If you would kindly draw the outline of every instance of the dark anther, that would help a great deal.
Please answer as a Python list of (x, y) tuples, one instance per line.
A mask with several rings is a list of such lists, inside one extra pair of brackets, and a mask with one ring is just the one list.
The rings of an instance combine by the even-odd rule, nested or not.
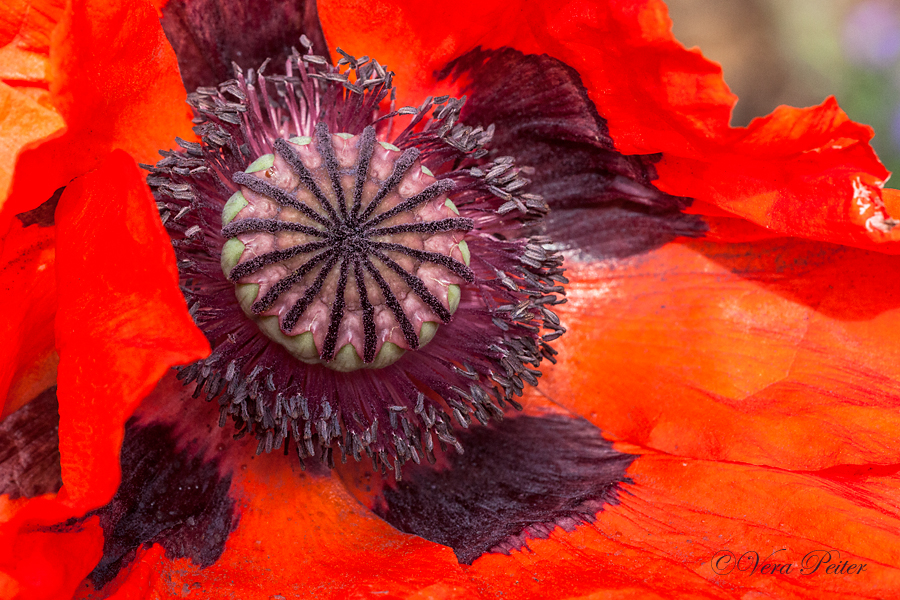
[(432, 184), (420, 193), (410, 198), (393, 208), (367, 220), (363, 225), (363, 229), (369, 229), (382, 222), (403, 212), (410, 211), (419, 205), (434, 199), (448, 192), (453, 189), (454, 183), (450, 180), (442, 180)]

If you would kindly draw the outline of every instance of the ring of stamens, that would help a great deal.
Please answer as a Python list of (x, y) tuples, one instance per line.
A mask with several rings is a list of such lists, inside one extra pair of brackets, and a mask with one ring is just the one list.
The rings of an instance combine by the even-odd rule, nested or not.
[[(465, 98), (428, 98), (418, 107), (387, 108), (394, 75), (368, 56), (358, 59), (340, 50), (337, 65), (312, 52), (312, 43), (300, 37), (307, 53), (294, 52), (285, 63), (284, 74), (235, 68), (235, 79), (189, 94), (200, 144), (178, 139), (181, 150), (164, 151), (148, 178), (173, 244), (190, 313), (212, 344), (212, 355), (179, 371), (185, 384), (197, 383), (192, 395), (220, 403), (220, 426), (233, 419), (238, 437), (248, 434), (258, 438), (257, 454), (294, 446), (301, 465), (312, 455), (333, 466), (335, 453), (358, 460), (367, 454), (380, 469), (392, 469), (398, 478), (405, 461), (433, 460), (435, 442), (460, 448), (450, 419), (464, 427), (502, 417), (505, 405), (521, 408), (514, 398), (538, 381), (542, 361), (557, 362), (551, 343), (565, 331), (552, 309), (564, 300), (562, 259), (549, 238), (534, 234), (549, 209), (541, 197), (526, 191), (529, 169), (508, 156), (490, 156), (494, 127), (472, 127), (459, 122)], [(416, 344), (421, 348), (443, 319), (375, 249), (415, 277), (451, 314), (457, 301), (459, 311), (433, 342), (391, 367), (376, 371)], [(356, 228), (440, 182), (453, 181), (452, 202), (443, 195), (369, 226), (386, 234), (377, 238), (352, 228), (350, 218), (357, 215)], [(311, 262), (297, 282), (280, 293), (270, 308), (258, 314), (252, 308), (271, 288)], [(282, 261), (265, 265), (236, 281), (226, 278), (241, 264), (274, 251), (285, 251)], [(312, 286), (319, 291), (286, 334), (281, 321)], [(475, 252), (471, 284), (450, 268), (467, 260), (467, 241)], [(333, 323), (332, 312), (339, 316), (333, 361), (323, 361), (325, 342)], [(390, 297), (418, 334), (411, 345), (386, 298)], [(260, 193), (231, 179), (238, 171), (272, 186)], [(292, 169), (275, 144), (294, 152), (309, 173)], [(369, 124), (383, 140), (388, 136), (406, 152), (363, 133)], [(457, 230), (459, 216), (472, 217), (473, 231)], [(373, 207), (373, 200), (383, 187), (391, 190)], [(329, 136), (317, 123), (345, 132)], [(225, 204), (222, 189), (239, 190)], [(238, 300), (223, 291), (223, 283), (232, 285)], [(412, 116), (405, 128), (396, 124), (402, 115)], [(326, 266), (330, 271), (316, 288), (316, 279)], [(209, 230), (220, 215), (224, 229)], [(357, 195), (360, 172), (368, 172)], [(365, 346), (373, 331), (374, 351)], [(380, 279), (391, 293), (383, 296)]]
[(388, 366), (408, 350), (416, 350), (434, 335), (437, 323), (449, 323), (458, 302), (460, 283), (474, 281), (464, 235), (474, 227), (472, 219), (458, 217), (447, 195), (453, 188), (452, 181), (435, 179), (418, 161), (419, 151), (414, 148), (403, 151), (378, 141), (371, 125), (358, 136), (331, 134), (324, 123), (319, 122), (313, 138), (276, 139), (273, 154), (262, 157), (244, 172), (235, 173), (232, 180), (242, 188), (224, 207), (222, 268), (233, 283), (244, 313), (259, 321), (261, 330), (305, 363), (322, 363), (337, 370)]

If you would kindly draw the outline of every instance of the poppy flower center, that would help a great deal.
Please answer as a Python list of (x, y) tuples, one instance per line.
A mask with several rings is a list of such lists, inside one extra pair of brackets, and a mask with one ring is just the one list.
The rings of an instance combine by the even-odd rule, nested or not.
[(315, 135), (275, 140), (273, 154), (264, 155), (231, 179), (242, 188), (224, 206), (222, 266), (227, 277), (236, 284), (236, 294), (245, 314), (256, 320), (263, 333), (304, 363), (322, 364), (339, 372), (392, 365), (408, 350), (415, 350), (432, 340), (440, 323), (449, 323), (460, 301), (460, 283), (474, 281), (464, 233), (472, 229), (473, 219), (463, 218), (445, 194), (455, 186), (451, 180), (438, 180), (418, 161), (419, 151), (414, 147), (405, 151), (385, 142), (378, 143), (374, 127), (366, 127), (361, 135), (330, 134), (325, 123), (318, 123)]
[(220, 404), (220, 426), (232, 419), (240, 437), (248, 433), (258, 438), (258, 453), (294, 444), (299, 461), (314, 455), (331, 465), (335, 449), (343, 459), (368, 455), (379, 468), (393, 470), (398, 477), (404, 461), (434, 460), (434, 443), (462, 449), (453, 428), (501, 418), (527, 385), (536, 385), (543, 360), (556, 361), (551, 343), (565, 332), (552, 307), (564, 301), (562, 258), (536, 225), (550, 210), (540, 196), (527, 192), (529, 167), (517, 165), (512, 157), (490, 154), (494, 127), (471, 127), (458, 122), (465, 99), (428, 98), (418, 107), (394, 107), (391, 74), (376, 61), (342, 53), (337, 65), (314, 53), (308, 40), (301, 38), (307, 54), (294, 53), (287, 59), (283, 76), (264, 74), (268, 61), (258, 71), (235, 68), (235, 79), (189, 94), (200, 143), (178, 140), (182, 150), (166, 152), (148, 176), (178, 258), (182, 285), (192, 315), (214, 348), (210, 357), (180, 370), (185, 383), (196, 382), (194, 395)]

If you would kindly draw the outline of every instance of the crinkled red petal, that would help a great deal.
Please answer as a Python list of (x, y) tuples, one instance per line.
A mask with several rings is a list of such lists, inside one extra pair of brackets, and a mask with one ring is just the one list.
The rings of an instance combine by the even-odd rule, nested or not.
[(557, 310), (568, 332), (559, 342), (559, 365), (546, 370), (539, 388), (552, 399), (589, 419), (610, 436), (681, 456), (769, 465), (809, 471), (846, 463), (886, 463), (894, 461), (891, 451), (900, 435), (900, 343), (893, 333), (900, 325), (900, 285), (890, 274), (900, 269), (900, 259), (880, 253), (808, 241), (783, 239), (736, 244), (676, 243), (634, 258), (591, 265), (569, 265), (568, 302)]
[[(888, 174), (869, 146), (872, 129), (850, 121), (831, 98), (818, 108), (798, 109), (783, 107), (745, 129), (729, 128), (730, 113), (736, 99), (723, 82), (720, 66), (705, 59), (698, 50), (687, 50), (672, 37), (666, 6), (660, 0), (616, 1), (575, 0), (568, 2), (465, 3), (366, 1), (321, 2), (323, 26), (330, 43), (354, 53), (376, 56), (397, 73), (399, 103), (418, 104), (426, 94), (454, 93), (453, 87), (433, 82), (434, 75), (448, 62), (479, 45), (489, 49), (510, 46), (527, 53), (546, 53), (578, 70), (591, 99), (607, 122), (617, 149), (625, 154), (663, 153), (658, 188), (675, 195), (695, 198), (783, 234), (897, 252), (900, 229), (893, 230), (895, 217), (900, 219), (900, 198), (880, 190)], [(389, 14), (392, 28), (380, 26)]]
[(0, 312), (4, 317), (0, 324), (0, 383), (0, 397), (4, 403), (0, 414), (1, 418), (16, 410), (55, 382), (57, 362), (53, 322), (56, 310), (55, 233), (54, 227), (24, 226), (15, 218), (4, 240), (0, 260)]
[[(485, 554), (468, 567), (458, 565), (448, 549), (397, 532), (356, 503), (332, 476), (302, 473), (279, 455), (251, 458), (252, 441), (235, 465), (233, 489), (241, 501), (242, 519), (218, 562), (202, 570), (185, 559), (170, 561), (158, 547), (138, 551), (137, 557), (99, 596), (114, 598), (176, 598), (193, 588), (213, 597), (289, 597), (293, 594), (318, 597), (485, 598), (504, 596), (526, 599), (601, 598), (731, 598), (759, 594), (774, 598), (885, 598), (900, 584), (900, 506), (896, 500), (900, 487), (896, 466), (857, 465), (816, 472), (793, 472), (775, 468), (662, 455), (629, 444), (618, 444), (619, 451), (641, 455), (626, 472), (629, 478), (614, 504), (607, 504), (593, 523), (567, 532), (557, 527), (547, 539), (527, 539), (527, 548), (507, 554)], [(543, 414), (545, 400), (538, 399), (525, 413)], [(76, 598), (98, 598), (87, 583)], [(157, 410), (170, 419), (175, 413), (164, 405)]]
[(697, 50), (687, 51), (671, 36), (669, 19), (662, 2), (606, 2), (602, 8), (591, 2), (570, 2), (560, 9), (548, 2), (547, 28), (536, 36), (546, 52), (578, 70), (593, 101), (606, 121), (618, 149), (626, 154), (662, 152), (657, 187), (669, 193), (709, 203), (778, 233), (900, 253), (900, 229), (893, 231), (895, 217), (900, 217), (900, 201), (881, 190), (888, 174), (868, 144), (873, 130), (850, 121), (833, 99), (808, 109), (779, 108), (770, 116), (754, 121), (747, 129), (731, 129), (728, 124), (734, 99), (725, 85), (719, 67), (703, 58)]
[(397, 531), (356, 502), (336, 477), (326, 474), (314, 475), (301, 473), (296, 465), (291, 469), (283, 456), (273, 455), (247, 460), (236, 480), (237, 493), (243, 506), (240, 523), (227, 542), (225, 552), (214, 565), (201, 570), (186, 559), (161, 561), (156, 567), (160, 576), (151, 582), (160, 598), (178, 598), (185, 586), (198, 583), (217, 597), (268, 597), (279, 594), (289, 598), (292, 593), (326, 599), (379, 597), (414, 598), (468, 598), (473, 596), (466, 577), (450, 549)]
[(57, 263), (59, 306), (56, 323), (57, 346), (60, 357), (58, 389), (60, 420), (59, 433), (64, 497), (72, 504), (87, 510), (108, 502), (119, 483), (119, 452), (124, 424), (138, 404), (170, 366), (192, 362), (208, 354), (208, 342), (192, 322), (180, 292), (174, 254), (158, 216), (156, 206), (133, 159), (119, 149), (110, 154), (98, 170), (80, 178), (68, 186), (57, 208)]
[[(321, 465), (306, 463), (310, 471), (302, 472), (293, 446), (288, 457), (279, 451), (255, 457), (256, 439), (233, 440), (230, 430), (207, 426), (216, 420), (219, 406), (190, 398), (192, 388), (181, 385), (174, 377), (165, 377), (135, 412), (137, 428), (164, 424), (178, 435), (180, 446), (216, 463), (222, 477), (231, 480), (229, 496), (236, 500), (240, 519), (225, 543), (224, 552), (211, 566), (201, 568), (188, 559), (164, 557), (157, 546), (139, 555), (99, 592), (100, 598), (180, 598), (185, 589), (200, 589), (211, 598), (315, 597), (320, 598), (471, 598), (468, 582), (451, 549), (397, 531), (357, 502), (344, 488), (340, 480)], [(85, 598), (98, 598), (91, 583), (85, 583), (81, 592)], [(149, 506), (134, 506), (135, 511), (153, 511)], [(196, 423), (207, 423), (198, 431)]]
[[(88, 580), (84, 581), (73, 597), (73, 600), (156, 600), (164, 596), (156, 595), (156, 591), (163, 587), (160, 580), (164, 572), (163, 566), (167, 564), (163, 547), (157, 544), (148, 548), (142, 547), (137, 550), (134, 560), (125, 568), (117, 579), (98, 591)], [(191, 589), (195, 589), (199, 586), (194, 585)]]
[[(185, 589), (201, 589), (212, 597), (264, 598), (295, 595), (337, 599), (378, 597), (455, 599), (474, 597), (466, 577), (451, 549), (397, 531), (357, 502), (325, 468), (315, 464), (313, 473), (301, 471), (292, 449), (290, 458), (276, 452), (271, 455), (254, 456), (255, 440), (246, 443), (234, 442), (227, 431), (221, 430), (200, 441), (198, 446), (211, 445), (211, 457), (219, 460), (223, 475), (232, 478), (230, 495), (237, 500), (241, 519), (225, 544), (224, 552), (213, 565), (201, 569), (188, 559), (165, 558), (158, 546), (143, 552), (100, 591), (100, 598), (179, 598)], [(181, 399), (191, 391), (183, 387), (163, 398), (174, 386), (165, 380), (139, 409), (141, 424), (178, 416)], [(79, 597), (98, 598), (93, 586), (86, 581)], [(177, 422), (174, 426), (186, 436), (194, 436), (196, 431)], [(210, 421), (215, 420), (217, 408), (212, 404), (207, 412)]]
[(17, 87), (24, 93), (46, 102), (49, 83), (49, 59), (50, 37), (55, 26), (64, 13), (65, 0), (11, 0), (0, 7), (0, 81)]
[[(405, 0), (325, 0), (317, 2), (320, 19), (329, 47), (339, 47), (357, 56), (370, 55), (394, 72), (398, 106), (411, 105), (417, 106), (429, 95), (439, 95), (446, 86), (436, 86), (434, 75), (452, 60), (481, 44), (491, 48), (511, 46), (521, 49), (536, 47), (532, 33), (528, 29), (527, 15), (534, 12), (524, 0), (508, 3), (464, 1), (458, 3), (416, 2)], [(487, 36), (493, 36), (492, 43), (488, 43)]]
[(9, 43), (15, 38), (22, 27), (27, 12), (28, 6), (27, 0), (11, 0), (0, 7), (0, 46), (4, 46)]
[[(12, 501), (0, 496), (0, 597), (21, 600), (56, 600), (70, 598), (101, 556), (103, 544), (103, 532), (96, 517), (75, 522), (73, 518), (80, 516), (78, 512), (49, 496)], [(60, 524), (72, 518), (71, 524)]]
[(52, 31), (62, 15), (66, 4), (63, 0), (11, 0), (0, 7), (0, 47), (13, 43), (20, 48), (48, 54), (49, 50)]
[[(900, 193), (882, 189), (888, 175), (869, 145), (872, 129), (851, 121), (831, 97), (820, 106), (804, 109), (781, 107), (767, 117), (753, 121), (747, 129), (736, 130), (724, 140), (711, 140), (705, 150), (693, 156), (681, 156), (668, 152), (657, 166), (660, 177), (657, 187), (674, 194), (691, 196), (781, 234), (823, 240), (893, 253), (900, 253), (900, 230), (892, 217), (900, 217)], [(704, 212), (704, 204), (697, 204), (691, 212)]]
[(379, 0), (375, 2), (327, 0), (319, 3), (321, 20), (330, 45), (339, 45), (354, 54), (375, 56), (396, 72), (400, 99), (419, 104), (422, 94), (438, 91), (431, 77), (451, 60), (480, 45), (488, 50), (508, 46), (529, 53), (546, 53), (578, 70), (601, 115), (610, 120), (610, 129), (619, 149), (628, 154), (646, 154), (674, 148), (689, 149), (702, 137), (726, 135), (731, 107), (737, 99), (730, 93), (721, 78), (721, 68), (703, 58), (699, 51), (687, 51), (672, 37), (666, 7), (660, 0), (572, 0), (565, 2), (523, 0), (501, 3), (469, 1), (454, 3)]
[(53, 104), (65, 120), (68, 130), (61, 136), (20, 154), (10, 195), (0, 214), (0, 230), (4, 229), (13, 214), (32, 209), (48, 199), (56, 189), (67, 184), (74, 178), (98, 166), (113, 148), (124, 149), (140, 162), (153, 163), (158, 159), (157, 149), (172, 147), (176, 135), (192, 140), (190, 117), (174, 54), (161, 29), (156, 9), (142, 0), (111, 2), (100, 0), (73, 0), (61, 23), (54, 31), (51, 44), (51, 97)]
[(503, 595), (524, 599), (603, 598), (728, 598), (825, 599), (892, 597), (900, 584), (900, 507), (896, 501), (900, 480), (895, 473), (864, 469), (856, 473), (793, 473), (777, 469), (648, 454), (635, 461), (628, 472), (634, 483), (625, 485), (620, 504), (607, 507), (592, 524), (567, 533), (558, 528), (546, 539), (528, 540), (529, 550), (505, 555), (484, 555), (466, 573), (480, 584), (478, 589), (488, 598)]
[(0, 150), (0, 210), (4, 216), (0, 219), (0, 231), (6, 231), (13, 213), (11, 208), (8, 212), (4, 207), (4, 202), (10, 189), (17, 157), (20, 151), (46, 137), (61, 131), (64, 126), (63, 120), (54, 110), (47, 108), (20, 91), (4, 83), (0, 83)]

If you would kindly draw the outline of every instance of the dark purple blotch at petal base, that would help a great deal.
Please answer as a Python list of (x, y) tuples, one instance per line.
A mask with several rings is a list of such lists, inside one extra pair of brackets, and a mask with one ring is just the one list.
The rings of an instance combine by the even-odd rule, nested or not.
[(0, 494), (9, 494), (11, 499), (30, 497), (57, 492), (62, 485), (61, 474), (58, 431), (59, 419), (55, 385), (45, 391), (30, 402), (0, 421)]
[(188, 92), (192, 92), (201, 86), (215, 86), (234, 77), (232, 61), (244, 69), (257, 68), (269, 57), (281, 68), (290, 53), (291, 47), (301, 48), (299, 40), (301, 35), (306, 35), (312, 43), (316, 55), (329, 56), (314, 0), (275, 1), (247, 0), (169, 0), (162, 9), (162, 27), (176, 54), (182, 79)]
[(616, 150), (606, 122), (588, 96), (577, 71), (557, 60), (544, 55), (529, 55), (507, 48), (494, 51), (474, 50), (450, 63), (437, 77), (459, 79), (466, 82), (467, 103), (462, 112), (462, 121), (469, 125), (496, 125), (496, 132), (490, 147), (495, 155), (514, 155), (518, 164), (532, 166), (534, 170), (528, 191), (542, 195), (552, 210), (541, 226), (546, 234), (572, 252), (573, 258), (621, 258), (661, 246), (678, 236), (700, 236), (707, 228), (699, 216), (682, 214), (692, 199), (672, 196), (656, 189), (651, 182), (657, 177), (653, 165), (662, 155), (626, 156)]
[(465, 454), (448, 454), (451, 469), (438, 471), (429, 465), (407, 467), (402, 481), (384, 488), (383, 501), (375, 510), (383, 518), (399, 530), (451, 547), (461, 563), (470, 564), (486, 552), (508, 553), (525, 547), (528, 538), (546, 538), (557, 525), (569, 531), (582, 524), (593, 522), (604, 506), (616, 504), (620, 484), (630, 481), (624, 473), (637, 456), (617, 452), (595, 427), (585, 420), (556, 415), (541, 417), (522, 416), (505, 420), (489, 427), (476, 427), (458, 435)]
[(127, 424), (121, 454), (122, 481), (116, 494), (109, 504), (93, 513), (99, 516), (105, 536), (103, 556), (89, 577), (98, 589), (113, 579), (135, 556), (137, 549), (143, 545), (162, 544), (168, 558), (188, 558), (201, 567), (210, 566), (221, 556), (226, 540), (238, 523), (235, 501), (228, 496), (232, 476), (222, 475), (216, 460), (205, 460), (190, 449), (178, 450), (172, 428), (164, 424), (138, 425), (133, 420)]
[(34, 209), (17, 214), (16, 216), (22, 223), (24, 227), (35, 225), (42, 227), (51, 227), (55, 225), (55, 211), (62, 194), (66, 186), (62, 186), (53, 193), (50, 198)]

